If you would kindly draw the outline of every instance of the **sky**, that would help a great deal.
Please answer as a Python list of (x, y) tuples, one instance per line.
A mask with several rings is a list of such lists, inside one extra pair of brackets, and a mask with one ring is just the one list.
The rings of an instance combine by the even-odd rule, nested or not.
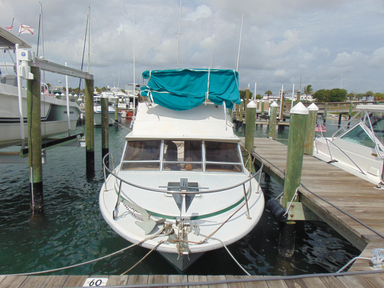
[[(253, 93), (257, 82), (257, 94), (263, 94), (270, 89), (276, 95), (283, 86), (284, 91), (303, 88), (310, 84), (313, 90), (343, 88), (349, 92), (362, 93), (369, 91), (384, 92), (384, 0), (292, 0), (288, 1), (276, 0), (189, 0), (183, 0), (180, 18), (180, 0), (88, 0), (43, 0), (0, 0), (0, 26), (9, 27), (14, 17), (13, 33), (17, 34), (19, 25), (26, 24), (35, 29), (35, 34), (21, 34), (21, 38), (32, 46), (32, 51), (37, 51), (37, 36), (40, 8), (42, 7), (42, 29), (39, 52), (47, 60), (80, 69), (82, 60), (88, 8), (90, 11), (90, 40), (86, 43), (84, 70), (88, 71), (89, 58), (89, 72), (94, 75), (94, 85), (100, 88), (109, 86), (124, 88), (126, 83), (143, 83), (141, 75), (144, 70), (186, 68), (204, 68), (239, 69), (240, 88), (249, 87)], [(45, 80), (52, 85), (65, 82), (64, 76), (49, 72)], [(70, 77), (69, 87), (77, 87), (79, 80)]]

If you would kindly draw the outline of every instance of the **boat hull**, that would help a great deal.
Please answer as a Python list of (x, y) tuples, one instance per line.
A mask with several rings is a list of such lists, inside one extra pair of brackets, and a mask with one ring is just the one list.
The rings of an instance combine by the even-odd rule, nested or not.
[[(264, 210), (264, 197), (260, 188), (259, 192), (252, 191), (248, 201), (250, 217), (248, 215), (246, 207), (243, 201), (240, 201), (231, 207), (226, 207), (220, 212), (213, 213), (209, 212), (212, 215), (205, 217), (203, 214), (193, 213), (185, 219), (193, 219), (188, 224), (190, 231), (186, 239), (190, 244), (183, 248), (182, 253), (175, 243), (170, 242), (169, 235), (163, 233), (156, 235), (164, 228), (163, 224), (158, 224), (150, 233), (146, 235), (141, 227), (137, 225), (138, 219), (127, 211), (123, 204), (118, 204), (118, 217), (114, 220), (113, 215), (117, 197), (118, 184), (114, 182), (114, 178), (111, 174), (102, 187), (99, 197), (100, 210), (104, 219), (111, 228), (122, 237), (132, 243), (140, 243), (141, 246), (151, 250), (155, 248), (159, 252), (176, 267), (182, 271), (186, 269), (202, 255), (206, 252), (221, 248), (225, 245), (229, 245), (239, 240), (251, 232), (259, 221)], [(207, 206), (212, 206), (212, 201), (208, 199), (208, 196), (200, 196), (201, 198), (193, 201), (207, 201)], [(164, 203), (159, 205), (166, 205), (167, 201), (174, 204), (174, 198), (164, 195)], [(166, 219), (166, 224), (175, 225), (175, 219)], [(252, 179), (252, 187), (258, 187), (257, 182)], [(228, 197), (223, 194), (215, 201)], [(157, 222), (161, 217), (151, 216)], [(147, 199), (151, 196), (147, 196), (143, 195), (143, 199)], [(137, 175), (138, 182), (141, 182), (140, 176)], [(148, 179), (153, 179), (150, 174)], [(158, 242), (162, 242), (161, 246)]]
[[(42, 138), (46, 138), (58, 134), (72, 130), (76, 128), (77, 121), (80, 115), (80, 110), (77, 104), (73, 102), (69, 102), (70, 114), (70, 124), (68, 128), (67, 107), (66, 101), (42, 94), (41, 99), (40, 115), (41, 117), (41, 132)], [(4, 147), (21, 143), (21, 131), (19, 107), (19, 102), (17, 92), (17, 87), (3, 84), (0, 84), (0, 97), (2, 104), (0, 107), (0, 147)], [(24, 131), (25, 139), (27, 139), (27, 133), (28, 129), (27, 120), (27, 101), (25, 89), (22, 89), (22, 106), (24, 125)]]
[(332, 139), (332, 138), (319, 137), (315, 139), (314, 146), (314, 156), (346, 171), (370, 182), (376, 184), (381, 183), (381, 175), (383, 167), (383, 160), (378, 155), (374, 148), (365, 147), (339, 138)]
[(185, 271), (186, 270), (196, 261), (205, 253), (196, 253), (183, 255), (179, 256), (179, 255), (174, 253), (170, 253), (160, 252), (161, 255), (169, 262), (174, 266), (181, 271)]

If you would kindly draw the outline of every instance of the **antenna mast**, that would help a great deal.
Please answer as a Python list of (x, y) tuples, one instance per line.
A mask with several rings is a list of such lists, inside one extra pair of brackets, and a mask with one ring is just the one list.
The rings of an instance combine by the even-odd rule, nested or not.
[(241, 46), (242, 33), (243, 27), (243, 22), (244, 14), (242, 15), (241, 28), (240, 35), (239, 44), (238, 55), (237, 62), (236, 71), (240, 70), (239, 69), (240, 54)]

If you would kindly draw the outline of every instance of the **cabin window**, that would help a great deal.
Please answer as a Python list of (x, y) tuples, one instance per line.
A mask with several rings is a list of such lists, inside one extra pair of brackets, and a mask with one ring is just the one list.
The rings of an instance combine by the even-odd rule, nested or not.
[(355, 143), (371, 148), (375, 148), (375, 144), (374, 142), (363, 128), (359, 125), (358, 125), (349, 132), (340, 138), (342, 139), (350, 142)]
[(163, 163), (163, 171), (202, 171), (202, 141), (193, 141), (171, 140), (164, 140)]
[(237, 143), (233, 143), (217, 142), (206, 141), (205, 144), (206, 171), (213, 172), (242, 172), (242, 167), (240, 155)]
[(147, 140), (145, 141), (128, 141), (127, 144), (125, 154), (123, 160), (122, 170), (160, 170), (160, 154), (161, 140)]

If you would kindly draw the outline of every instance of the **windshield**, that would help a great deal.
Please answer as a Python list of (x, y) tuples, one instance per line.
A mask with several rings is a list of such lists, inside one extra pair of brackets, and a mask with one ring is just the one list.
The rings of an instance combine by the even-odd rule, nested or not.
[(126, 147), (122, 165), (122, 170), (182, 171), (229, 172), (243, 172), (239, 147), (237, 143), (230, 143), (210, 141), (182, 140), (144, 140), (142, 141), (128, 141)]

